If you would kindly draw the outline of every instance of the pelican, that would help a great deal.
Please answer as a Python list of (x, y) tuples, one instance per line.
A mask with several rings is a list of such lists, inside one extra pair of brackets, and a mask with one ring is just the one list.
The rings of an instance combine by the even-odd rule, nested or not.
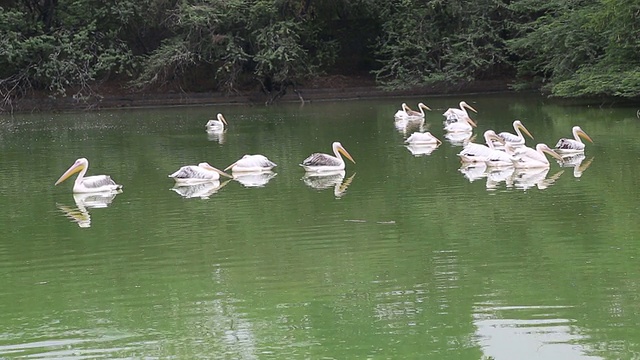
[(478, 112), (474, 108), (469, 105), (464, 101), (459, 102), (459, 108), (450, 108), (446, 110), (443, 114), (448, 121), (458, 121), (465, 118), (469, 118), (468, 114), (467, 109), (471, 110), (476, 113)]
[(122, 185), (117, 184), (107, 175), (99, 175), (84, 177), (88, 169), (89, 164), (87, 158), (81, 158), (76, 160), (74, 164), (56, 181), (54, 185), (57, 185), (65, 180), (75, 173), (80, 172), (76, 178), (73, 188), (73, 193), (84, 193), (107, 192), (116, 191), (122, 188)]
[(258, 172), (269, 171), (277, 165), (271, 161), (266, 157), (262, 155), (244, 155), (243, 157), (235, 162), (224, 169), (224, 171), (231, 169), (232, 172)]
[(416, 145), (440, 145), (442, 142), (429, 132), (415, 132), (405, 140), (405, 143)]
[(486, 144), (486, 145), (479, 144), (475, 143), (468, 143), (458, 155), (463, 163), (474, 162), (486, 162), (493, 151), (496, 151), (493, 144), (493, 141), (504, 142), (493, 130), (488, 130), (483, 134)]
[(502, 132), (497, 135), (504, 139), (505, 143), (508, 143), (513, 146), (523, 146), (525, 143), (525, 139), (522, 133), (522, 131), (532, 139), (533, 137), (520, 120), (515, 120), (513, 123), (513, 127), (516, 133), (517, 134), (513, 134), (508, 132)]
[(212, 181), (217, 181), (221, 175), (232, 178), (232, 176), (212, 166), (206, 162), (202, 162), (196, 166), (192, 165), (184, 166), (172, 174), (168, 175), (168, 177), (173, 178), (177, 184), (186, 185)]
[(475, 122), (469, 117), (464, 117), (466, 118), (461, 118), (456, 121), (447, 123), (444, 128), (447, 132), (468, 132), (472, 131), (473, 127), (477, 126)]
[(217, 117), (217, 121), (216, 119), (212, 119), (207, 122), (205, 126), (207, 132), (223, 132), (226, 128), (227, 124), (226, 120), (222, 114), (218, 112)]
[[(487, 157), (486, 162), (487, 166), (493, 169), (497, 168), (508, 167), (513, 167), (513, 161), (515, 160), (514, 156), (516, 148), (510, 143), (506, 142), (505, 141), (503, 151), (496, 149), (491, 152)], [(495, 141), (493, 145), (496, 145)], [(502, 145), (498, 142), (496, 143)]]
[(578, 126), (574, 126), (572, 129), (574, 139), (561, 138), (558, 142), (555, 147), (555, 151), (560, 154), (564, 156), (568, 156), (584, 152), (585, 144), (581, 141), (581, 137), (593, 143), (593, 140)]
[(419, 111), (412, 110), (406, 103), (402, 103), (402, 110), (398, 110), (394, 116), (397, 119), (402, 119), (417, 120), (425, 118), (425, 110), (432, 110), (422, 102), (417, 105), (419, 110)]
[(320, 153), (314, 153), (305, 159), (300, 165), (308, 172), (320, 172), (342, 170), (345, 168), (345, 163), (341, 155), (342, 154), (355, 164), (355, 162), (351, 156), (341, 144), (340, 142), (334, 142), (332, 145), (333, 152), (336, 156)]
[(516, 150), (513, 163), (516, 168), (545, 168), (551, 166), (545, 154), (546, 153), (558, 160), (562, 160), (562, 157), (558, 154), (546, 144), (541, 143), (536, 145), (535, 149), (528, 147), (521, 147)]

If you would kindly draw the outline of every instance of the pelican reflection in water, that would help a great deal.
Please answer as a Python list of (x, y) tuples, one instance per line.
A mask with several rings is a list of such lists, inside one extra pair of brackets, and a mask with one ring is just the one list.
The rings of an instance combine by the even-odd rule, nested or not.
[(112, 192), (90, 193), (74, 193), (73, 198), (76, 206), (72, 207), (61, 204), (57, 204), (57, 206), (64, 214), (68, 218), (73, 222), (77, 223), (80, 228), (87, 228), (91, 226), (91, 217), (88, 209), (103, 208), (108, 207), (115, 198), (117, 194), (121, 193), (121, 191), (114, 191)]
[(579, 153), (572, 156), (567, 156), (562, 158), (562, 161), (558, 160), (557, 159), (557, 163), (562, 167), (569, 168), (573, 168), (573, 176), (576, 178), (580, 178), (585, 170), (590, 166), (594, 159), (594, 157), (589, 158), (588, 160), (584, 161), (586, 157), (583, 153)]
[(425, 131), (425, 118), (420, 118), (418, 119), (397, 119), (394, 123), (396, 130), (404, 136), (406, 136), (411, 133), (416, 132), (421, 132)]
[(539, 189), (543, 190), (553, 185), (563, 172), (562, 170), (547, 178), (547, 175), (549, 171), (548, 167), (540, 167), (536, 168), (516, 168), (512, 177), (514, 186), (516, 189), (527, 190), (535, 186)]
[(196, 198), (207, 199), (211, 196), (219, 191), (219, 190), (232, 180), (227, 180), (221, 183), (219, 180), (212, 180), (214, 181), (203, 182), (192, 184), (186, 184), (176, 183), (171, 190), (175, 192), (181, 196), (185, 198)]
[(417, 157), (422, 156), (430, 155), (433, 151), (439, 147), (439, 145), (424, 145), (408, 144), (404, 146), (413, 154), (411, 155), (413, 155)]
[(233, 179), (240, 183), (245, 187), (249, 188), (256, 187), (263, 187), (273, 178), (277, 175), (275, 172), (270, 171), (262, 172), (253, 172), (255, 173), (247, 172), (237, 172), (233, 173)]
[(345, 170), (336, 170), (336, 171), (320, 173), (306, 173), (304, 177), (302, 178), (305, 184), (311, 188), (318, 190), (324, 190), (334, 187), (334, 196), (338, 198), (342, 197), (353, 180), (356, 174), (356, 172), (346, 179), (345, 178)]

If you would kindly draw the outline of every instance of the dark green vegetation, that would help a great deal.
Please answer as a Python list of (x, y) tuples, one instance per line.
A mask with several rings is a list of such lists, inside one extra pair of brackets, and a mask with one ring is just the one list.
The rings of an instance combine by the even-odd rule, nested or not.
[(480, 0), (476, 1), (408, 0), (134, 0), (110, 1), (84, 0), (0, 0), (0, 94), (5, 105), (17, 98), (38, 92), (54, 96), (70, 95), (81, 100), (99, 94), (103, 83), (127, 84), (129, 88), (141, 90), (219, 91), (262, 90), (274, 101), (287, 89), (324, 74), (374, 76), (378, 84), (390, 90), (435, 84), (462, 88), (473, 81), (502, 80), (519, 89), (537, 89), (561, 97), (598, 96), (633, 98), (640, 96), (640, 0)]

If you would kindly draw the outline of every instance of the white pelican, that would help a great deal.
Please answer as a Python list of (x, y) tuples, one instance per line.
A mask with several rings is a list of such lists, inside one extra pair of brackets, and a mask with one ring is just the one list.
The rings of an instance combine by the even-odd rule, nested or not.
[(225, 168), (224, 171), (231, 169), (232, 172), (258, 172), (269, 171), (277, 165), (271, 161), (266, 157), (262, 155), (244, 155), (242, 158)]
[(307, 172), (321, 172), (341, 170), (345, 169), (345, 163), (341, 155), (342, 154), (355, 164), (355, 162), (351, 156), (341, 144), (340, 142), (334, 142), (332, 145), (333, 152), (335, 156), (321, 153), (313, 153), (300, 164)]
[(513, 146), (523, 146), (525, 143), (525, 139), (522, 133), (522, 131), (532, 139), (533, 137), (520, 120), (515, 120), (513, 123), (513, 127), (516, 133), (517, 134), (513, 134), (508, 132), (501, 132), (497, 135), (504, 139), (505, 143), (508, 143)]
[(442, 142), (429, 132), (415, 132), (405, 140), (405, 143), (416, 145), (440, 145)]
[[(487, 166), (495, 170), (495, 168), (511, 167), (515, 166), (513, 165), (515, 150), (516, 149), (512, 144), (505, 142), (503, 147), (503, 151), (496, 149), (491, 152), (487, 157), (486, 162)], [(503, 145), (499, 142), (494, 142), (494, 145), (498, 144)]]
[(584, 152), (585, 144), (581, 141), (581, 137), (593, 143), (593, 140), (578, 126), (574, 126), (572, 129), (574, 139), (561, 138), (558, 142), (555, 147), (555, 151), (560, 154), (564, 156), (572, 155)]
[(418, 105), (419, 111), (412, 110), (406, 103), (402, 103), (402, 109), (397, 111), (394, 117), (397, 119), (402, 119), (417, 120), (425, 118), (425, 110), (431, 111), (431, 109), (423, 103), (421, 101)]
[(122, 185), (117, 184), (107, 175), (99, 175), (84, 177), (88, 169), (89, 164), (87, 158), (81, 158), (76, 160), (74, 164), (56, 181), (54, 185), (57, 185), (65, 180), (77, 172), (80, 172), (76, 178), (73, 188), (73, 193), (83, 193), (106, 192), (116, 191), (122, 188)]
[(197, 166), (193, 165), (184, 166), (175, 172), (167, 176), (174, 179), (176, 183), (183, 185), (195, 184), (204, 182), (217, 181), (221, 175), (232, 178), (232, 176), (212, 166), (206, 162), (201, 162)]
[(469, 105), (465, 101), (461, 101), (459, 104), (460, 108), (450, 108), (446, 110), (443, 114), (448, 121), (457, 121), (461, 120), (465, 118), (470, 118), (466, 109), (472, 110), (473, 112), (478, 113), (475, 109)]
[(541, 143), (536, 145), (535, 149), (528, 147), (521, 147), (516, 150), (513, 163), (516, 168), (536, 168), (549, 167), (550, 164), (545, 154), (546, 153), (558, 160), (562, 160), (562, 157), (558, 154), (546, 144)]
[(457, 120), (457, 121), (447, 123), (444, 128), (448, 132), (468, 132), (472, 131), (473, 127), (477, 126), (475, 122), (469, 117), (465, 117)]
[(469, 143), (463, 148), (461, 152), (457, 154), (461, 159), (462, 163), (475, 162), (486, 162), (493, 151), (499, 151), (494, 149), (493, 141), (504, 142), (493, 130), (488, 130), (483, 134), (486, 144), (486, 145), (479, 144), (475, 143)]
[(205, 126), (207, 132), (223, 132), (226, 128), (227, 124), (226, 120), (222, 114), (218, 112), (217, 117), (217, 121), (216, 119), (212, 119), (207, 122)]

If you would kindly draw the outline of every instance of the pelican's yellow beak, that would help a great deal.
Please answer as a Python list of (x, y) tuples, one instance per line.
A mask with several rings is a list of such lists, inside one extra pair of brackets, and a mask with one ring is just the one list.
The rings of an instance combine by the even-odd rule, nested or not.
[(340, 147), (339, 146), (338, 151), (352, 162), (355, 164), (356, 163), (351, 156), (347, 151), (347, 150), (342, 147)]
[(218, 117), (218, 119), (226, 125), (228, 125), (227, 121), (226, 120), (222, 114), (219, 114)]
[(586, 140), (587, 140), (592, 143), (593, 143), (593, 141), (590, 137), (590, 136), (586, 134), (583, 130), (578, 130), (576, 133), (581, 137)]
[(419, 107), (422, 107), (427, 110), (432, 111), (432, 109), (431, 109), (423, 103), (421, 103), (420, 102)]
[(84, 165), (80, 164), (75, 164), (69, 168), (55, 183), (54, 186), (64, 181), (74, 174), (84, 169)]
[(546, 148), (542, 149), (542, 150), (550, 155), (554, 158), (560, 161), (563, 161), (563, 158), (556, 152), (552, 149), (547, 146)]
[(203, 164), (203, 167), (206, 169), (214, 171), (220, 174), (221, 175), (232, 179), (233, 177), (233, 176), (225, 172), (214, 167), (209, 164)]
[(517, 125), (518, 128), (526, 134), (532, 139), (534, 139), (534, 138), (529, 131), (528, 131), (524, 125), (520, 123), (520, 124)]
[(477, 127), (477, 125), (474, 120), (470, 119), (472, 118), (467, 117), (466, 121), (473, 127)]
[(237, 164), (238, 161), (235, 162), (225, 168), (224, 171), (227, 171)]
[(477, 110), (476, 110), (472, 107), (469, 105), (465, 103), (464, 107), (468, 108), (468, 109), (473, 111), (473, 112), (477, 113)]
[(489, 139), (500, 143), (500, 144), (505, 145), (506, 143), (506, 141), (501, 137), (496, 134), (489, 134)]

